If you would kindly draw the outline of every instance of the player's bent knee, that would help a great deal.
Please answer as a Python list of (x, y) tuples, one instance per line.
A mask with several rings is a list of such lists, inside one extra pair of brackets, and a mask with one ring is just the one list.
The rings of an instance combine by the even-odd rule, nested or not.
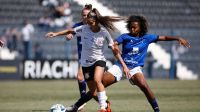
[(95, 80), (93, 81), (97, 84), (96, 85), (102, 84), (102, 81), (100, 80)]
[(105, 87), (106, 87), (118, 81), (116, 79), (111, 73), (108, 72), (105, 72), (103, 76), (102, 82)]

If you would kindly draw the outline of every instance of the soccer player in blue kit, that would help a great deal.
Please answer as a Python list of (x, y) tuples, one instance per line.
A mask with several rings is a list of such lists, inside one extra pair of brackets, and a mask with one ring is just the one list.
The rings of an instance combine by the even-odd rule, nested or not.
[[(125, 76), (129, 79), (130, 83), (139, 87), (145, 95), (150, 104), (155, 112), (160, 112), (160, 110), (156, 99), (153, 93), (147, 83), (144, 76), (142, 70), (143, 65), (144, 67), (144, 61), (147, 54), (147, 50), (149, 45), (150, 44), (157, 41), (178, 41), (180, 45), (182, 45), (186, 47), (190, 47), (190, 45), (187, 40), (184, 39), (180, 37), (172, 36), (161, 36), (154, 34), (148, 34), (148, 25), (147, 21), (144, 16), (139, 16), (133, 15), (128, 18), (127, 24), (127, 28), (129, 32), (129, 33), (122, 34), (122, 35), (118, 37), (114, 43), (115, 49), (119, 49), (118, 45), (122, 44), (122, 57), (125, 63), (129, 69), (130, 70), (129, 74), (125, 74)], [(121, 64), (117, 61), (108, 71), (104, 73), (103, 77), (102, 82), (105, 87), (107, 87), (119, 81), (120, 81), (123, 76), (123, 69)], [(76, 112), (76, 109), (70, 108), (66, 111), (69, 112)], [(83, 97), (88, 97), (88, 102), (91, 98), (91, 95), (85, 94), (87, 95)], [(81, 102), (84, 103), (80, 98), (74, 105), (75, 105)], [(93, 98), (97, 99), (96, 96), (93, 95)]]
[[(116, 39), (115, 44), (122, 44), (122, 57), (127, 66), (130, 70), (130, 75), (126, 76), (129, 80), (131, 84), (137, 85), (143, 92), (146, 96), (153, 109), (155, 112), (159, 112), (159, 107), (157, 103), (156, 99), (153, 93), (149, 87), (145, 79), (142, 70), (143, 65), (144, 67), (144, 61), (147, 54), (147, 50), (149, 45), (150, 44), (157, 41), (171, 41), (176, 40), (182, 45), (188, 47), (190, 47), (189, 43), (184, 39), (180, 37), (165, 36), (161, 36), (154, 34), (147, 34), (148, 30), (148, 24), (146, 19), (142, 16), (130, 16), (127, 22), (127, 28), (130, 32), (128, 33), (123, 34)], [(122, 77), (121, 64), (117, 62), (107, 71), (110, 73), (114, 76), (118, 82)]]

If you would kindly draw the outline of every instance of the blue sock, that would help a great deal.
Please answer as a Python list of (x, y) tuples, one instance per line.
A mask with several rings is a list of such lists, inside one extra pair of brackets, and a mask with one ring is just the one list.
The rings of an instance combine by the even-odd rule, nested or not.
[(86, 93), (86, 84), (85, 80), (84, 80), (80, 82), (78, 81), (79, 88), (80, 94), (81, 97), (85, 95)]
[(154, 99), (148, 102), (151, 104), (151, 105), (154, 111), (155, 112), (160, 112), (160, 110), (157, 102), (156, 99)]

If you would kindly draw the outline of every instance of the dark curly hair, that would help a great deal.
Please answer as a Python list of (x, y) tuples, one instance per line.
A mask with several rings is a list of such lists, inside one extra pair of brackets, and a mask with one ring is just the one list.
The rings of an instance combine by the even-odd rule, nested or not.
[(138, 22), (140, 26), (140, 28), (141, 30), (139, 35), (142, 36), (148, 32), (148, 23), (145, 17), (143, 16), (135, 15), (133, 15), (128, 18), (126, 27), (130, 33), (131, 29), (131, 23), (134, 22)]

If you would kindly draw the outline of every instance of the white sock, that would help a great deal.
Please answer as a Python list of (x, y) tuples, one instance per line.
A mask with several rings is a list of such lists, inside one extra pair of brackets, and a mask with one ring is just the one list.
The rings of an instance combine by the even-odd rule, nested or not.
[(100, 107), (101, 109), (105, 109), (107, 107), (106, 98), (107, 100), (106, 92), (104, 91), (100, 92), (97, 93)]

